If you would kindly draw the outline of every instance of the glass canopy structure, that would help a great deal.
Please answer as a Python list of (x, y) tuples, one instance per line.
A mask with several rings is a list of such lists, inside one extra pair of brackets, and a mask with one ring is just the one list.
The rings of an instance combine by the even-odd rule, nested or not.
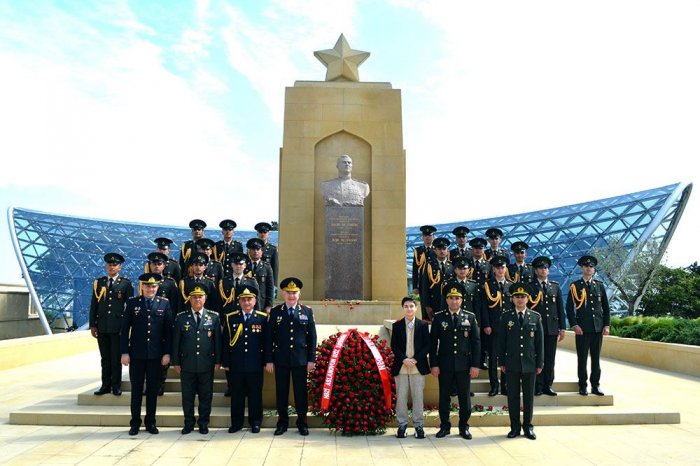
[[(65, 328), (67, 320), (63, 316), (69, 316), (75, 329), (87, 325), (93, 280), (105, 274), (102, 256), (108, 252), (117, 252), (127, 258), (121, 273), (135, 280), (143, 271), (147, 254), (156, 250), (152, 239), (163, 236), (173, 239), (172, 252), (177, 258), (181, 242), (190, 238), (189, 228), (72, 217), (11, 207), (8, 211), (8, 222), (16, 254), (24, 276), (47, 333), (51, 333), (51, 328)], [(482, 236), (489, 227), (498, 227), (504, 231), (503, 247), (508, 248), (513, 241), (526, 241), (529, 245), (528, 257), (546, 255), (554, 261), (549, 278), (559, 281), (564, 290), (579, 271), (575, 263), (579, 257), (597, 247), (604, 247), (610, 238), (620, 237), (633, 257), (637, 248), (652, 237), (661, 243), (661, 255), (665, 251), (687, 203), (692, 187), (692, 183), (680, 183), (636, 193), (563, 207), (502, 217), (435, 225), (438, 229), (436, 236), (445, 236), (453, 239), (451, 232), (457, 225), (466, 225), (471, 229), (470, 238)], [(406, 241), (407, 275), (410, 281), (413, 248), (423, 243), (418, 226), (407, 228)], [(256, 235), (254, 231), (237, 230), (234, 237), (244, 243)], [(213, 227), (209, 236), (218, 239), (218, 228)], [(277, 243), (277, 232), (270, 232), (270, 241)]]

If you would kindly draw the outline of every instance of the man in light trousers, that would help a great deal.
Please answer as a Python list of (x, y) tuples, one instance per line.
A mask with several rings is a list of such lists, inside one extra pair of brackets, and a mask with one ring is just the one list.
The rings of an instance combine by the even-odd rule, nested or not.
[(423, 393), (425, 382), (425, 375), (430, 372), (427, 356), (430, 350), (430, 343), (429, 324), (415, 317), (416, 303), (412, 297), (404, 297), (401, 303), (406, 317), (395, 322), (392, 329), (391, 347), (395, 356), (392, 368), (392, 374), (395, 378), (397, 395), (396, 411), (399, 425), (397, 433), (397, 438), (405, 438), (408, 425), (408, 409), (407, 405), (409, 388), (413, 402), (413, 414), (414, 436), (420, 439), (426, 438), (423, 428)]

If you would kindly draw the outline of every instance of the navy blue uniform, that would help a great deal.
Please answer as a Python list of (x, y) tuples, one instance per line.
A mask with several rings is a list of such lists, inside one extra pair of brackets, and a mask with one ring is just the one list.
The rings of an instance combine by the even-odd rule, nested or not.
[(172, 354), (172, 332), (173, 322), (168, 300), (161, 297), (154, 297), (149, 310), (146, 297), (140, 296), (127, 300), (121, 331), (121, 353), (130, 355), (129, 375), (132, 384), (131, 405), (131, 427), (139, 427), (141, 423), (141, 409), (144, 379), (147, 384), (145, 425), (155, 427), (155, 419), (161, 360), (164, 355)]
[(227, 368), (230, 375), (231, 396), (231, 413), (232, 427), (236, 430), (242, 428), (244, 422), (245, 402), (247, 396), (248, 402), (248, 422), (250, 427), (261, 426), (263, 414), (262, 394), (265, 362), (265, 338), (267, 330), (268, 314), (260, 311), (253, 310), (247, 320), (240, 309), (226, 314), (224, 323), (223, 352), (222, 366)]
[(287, 411), (288, 406), (290, 373), (293, 380), (295, 406), (298, 414), (297, 426), (306, 425), (306, 417), (308, 409), (307, 384), (307, 363), (316, 361), (316, 346), (317, 338), (312, 308), (297, 303), (294, 309), (288, 309), (286, 304), (278, 305), (271, 310), (269, 321), (269, 330), (266, 335), (266, 362), (273, 362), (275, 367), (276, 395), (278, 415), (278, 426), (288, 426), (289, 419)]

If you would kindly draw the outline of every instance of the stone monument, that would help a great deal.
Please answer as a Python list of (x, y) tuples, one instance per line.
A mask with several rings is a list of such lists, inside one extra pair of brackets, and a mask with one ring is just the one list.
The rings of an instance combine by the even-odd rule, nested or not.
[(304, 283), (303, 300), (323, 300), (338, 291), (333, 289), (334, 278), (347, 269), (346, 278), (340, 278), (340, 282), (347, 281), (353, 294), (345, 298), (397, 302), (406, 294), (406, 225), (405, 156), (402, 137), (401, 92), (382, 82), (359, 82), (358, 66), (369, 57), (369, 53), (352, 49), (342, 34), (333, 49), (315, 52), (316, 57), (327, 66), (326, 81), (298, 81), (285, 92), (285, 104), (283, 146), (280, 151), (279, 236), (280, 276), (298, 276)]
[(325, 203), (325, 297), (339, 299), (364, 299), (364, 200), (369, 194), (370, 189), (367, 183), (352, 179), (352, 158), (347, 155), (341, 155), (337, 161), (338, 177), (332, 180), (323, 181), (321, 185), (321, 194)]

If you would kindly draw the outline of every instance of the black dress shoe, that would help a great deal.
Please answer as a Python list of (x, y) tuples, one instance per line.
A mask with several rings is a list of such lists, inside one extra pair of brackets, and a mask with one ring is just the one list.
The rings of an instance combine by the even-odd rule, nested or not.
[(139, 426), (132, 426), (129, 431), (129, 435), (134, 436), (138, 434), (139, 430)]
[(203, 425), (199, 427), (199, 433), (203, 435), (205, 435), (209, 433), (209, 431), (208, 426), (204, 425)]
[(189, 426), (185, 426), (181, 431), (182, 436), (183, 435), (186, 435), (192, 432), (193, 431), (193, 427)]
[(225, 397), (231, 397), (231, 392), (230, 388), (227, 388), (227, 389), (224, 394)]
[(501, 392), (502, 395), (507, 396), (508, 394), (508, 393), (507, 389), (502, 389)]
[(536, 396), (540, 396), (544, 393), (542, 391), (538, 390), (534, 392), (534, 395)]
[(529, 429), (525, 429), (525, 435), (528, 439), (535, 440), (536, 438), (533, 428), (527, 428)]
[(308, 436), (309, 434), (309, 430), (307, 425), (300, 425), (299, 427), (298, 425), (298, 430), (301, 436)]
[(158, 391), (157, 395), (159, 396), (163, 396), (164, 394), (164, 388), (165, 387), (161, 386)]
[(147, 426), (145, 430), (151, 434), (155, 435), (159, 433), (159, 431), (155, 425), (151, 426)]
[(512, 430), (507, 434), (507, 438), (515, 438), (520, 435), (520, 430), (518, 429), (517, 431), (513, 430)]
[(113, 395), (118, 396), (119, 396), (122, 394), (122, 390), (121, 390), (120, 386), (116, 385), (112, 388), (112, 391)]
[(460, 429), (460, 436), (465, 439), (470, 440), (472, 439), (472, 435), (470, 433), (468, 428), (464, 428), (466, 429)]
[(498, 390), (496, 389), (492, 389), (488, 392), (488, 396), (492, 397), (497, 395), (498, 394)]
[(470, 395), (471, 397), (475, 396), (475, 393), (471, 391), (470, 390)]
[(261, 427), (256, 425), (251, 427), (251, 433), (254, 434), (260, 433)]
[(587, 396), (588, 394), (588, 392), (586, 388), (582, 388), (579, 390), (579, 394), (583, 396)]
[(228, 428), (228, 433), (235, 433), (241, 430), (243, 428), (241, 427), (235, 426), (237, 427), (232, 426)]
[(98, 390), (94, 392), (94, 395), (103, 395), (109, 393), (110, 393), (111, 389), (110, 387), (101, 386)]
[(484, 370), (488, 369), (487, 365), (484, 363), (480, 365), (480, 369), (483, 370)]
[(605, 394), (597, 387), (593, 387), (591, 393), (598, 396), (604, 396)]
[(287, 430), (287, 426), (285, 425), (278, 425), (274, 432), (274, 435), (278, 436), (284, 434)]
[(558, 395), (557, 392), (556, 392), (550, 388), (548, 389), (544, 389), (542, 393), (549, 396), (556, 396)]
[(440, 429), (436, 435), (436, 438), (442, 438), (450, 434), (450, 429), (448, 428), (440, 428)]
[(407, 425), (400, 425), (398, 428), (396, 436), (398, 438), (406, 438), (407, 436), (406, 429), (407, 431)]

